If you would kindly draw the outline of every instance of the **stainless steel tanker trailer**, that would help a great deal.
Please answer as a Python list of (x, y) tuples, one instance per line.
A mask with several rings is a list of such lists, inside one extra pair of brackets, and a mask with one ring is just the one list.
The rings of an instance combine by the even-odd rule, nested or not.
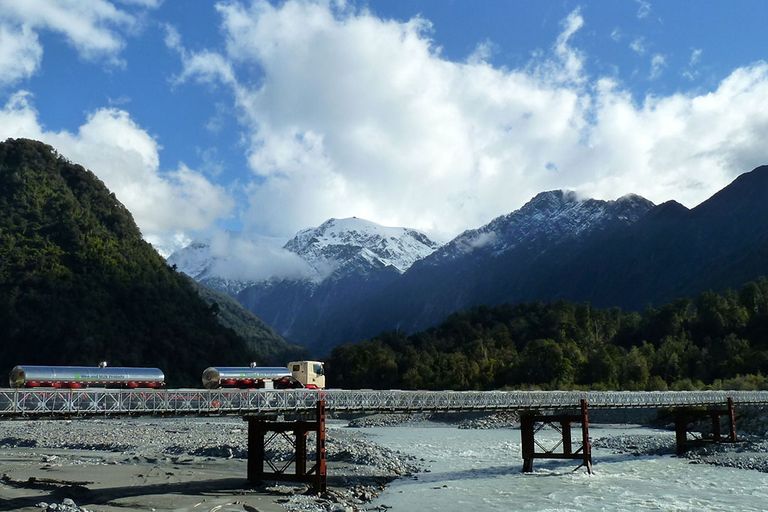
[(95, 387), (142, 388), (162, 388), (165, 384), (165, 377), (162, 371), (156, 368), (128, 367), (109, 367), (105, 365), (96, 367), (74, 366), (49, 366), (19, 365), (12, 369), (9, 376), (10, 386), (16, 388), (25, 387), (29, 388), (40, 387), (67, 388)]

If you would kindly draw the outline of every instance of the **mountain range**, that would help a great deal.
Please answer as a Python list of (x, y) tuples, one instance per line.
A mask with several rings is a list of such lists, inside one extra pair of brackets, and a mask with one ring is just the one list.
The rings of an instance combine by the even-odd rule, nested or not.
[(432, 253), (439, 245), (424, 234), (414, 229), (381, 226), (372, 222), (353, 217), (346, 219), (330, 219), (316, 228), (301, 230), (282, 247), (302, 260), (306, 270), (301, 277), (275, 277), (258, 282), (223, 278), (214, 271), (219, 268), (223, 258), (215, 255), (208, 243), (196, 242), (170, 256), (168, 262), (205, 285), (231, 294), (247, 308), (269, 318), (269, 324), (289, 339), (306, 340), (317, 324), (345, 309), (352, 307), (393, 282), (416, 261)]
[[(570, 191), (541, 192), (518, 210), (495, 219), (478, 229), (468, 230), (441, 247), (423, 234), (404, 228), (383, 228), (359, 219), (330, 220), (317, 228), (303, 231), (285, 245), (315, 269), (314, 277), (270, 279), (248, 283), (235, 294), (238, 300), (288, 338), (322, 354), (340, 342), (359, 340), (389, 329), (411, 332), (434, 325), (451, 313), (477, 305), (564, 299), (590, 302), (597, 306), (637, 310), (709, 289), (736, 287), (768, 272), (768, 165), (739, 176), (734, 182), (692, 210), (673, 201), (657, 205), (633, 193), (612, 201), (583, 198)], [(378, 236), (364, 236), (360, 224)], [(388, 241), (383, 251), (382, 240)]]

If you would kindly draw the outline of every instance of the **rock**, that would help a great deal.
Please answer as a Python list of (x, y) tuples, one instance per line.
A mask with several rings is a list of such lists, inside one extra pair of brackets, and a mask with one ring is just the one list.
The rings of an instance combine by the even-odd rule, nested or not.
[(296, 490), (292, 487), (281, 485), (276, 485), (274, 486), (266, 487), (265, 490), (272, 493), (276, 494), (285, 495), (291, 495), (296, 494)]
[(423, 413), (417, 413), (413, 414), (376, 414), (353, 419), (349, 422), (348, 427), (355, 428), (381, 427), (396, 426), (402, 425), (407, 423), (410, 424), (429, 420), (430, 416)]
[(464, 420), (456, 426), (461, 429), (489, 429), (516, 428), (519, 424), (519, 415), (515, 412), (501, 412), (497, 413), (493, 413), (482, 417)]
[(591, 445), (596, 448), (605, 448), (610, 450), (614, 453), (619, 453), (635, 455), (658, 455), (674, 453), (675, 447), (675, 440), (674, 433), (670, 432), (665, 432), (649, 435), (632, 435), (614, 436), (594, 439)]

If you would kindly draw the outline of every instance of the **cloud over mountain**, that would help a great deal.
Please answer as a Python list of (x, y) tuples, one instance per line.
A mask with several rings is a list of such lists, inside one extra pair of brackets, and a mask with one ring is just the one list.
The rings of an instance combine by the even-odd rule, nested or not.
[(404, 22), (380, 18), (369, 11), (342, 3), (290, 0), (276, 6), (264, 1), (218, 3), (225, 48), (191, 51), (174, 41), (183, 63), (178, 80), (224, 83), (229, 89), (247, 132), (249, 164), (254, 176), (247, 190), (251, 202), (243, 222), (252, 231), (284, 235), (328, 217), (358, 215), (391, 225), (407, 225), (451, 235), (517, 207), (539, 190), (568, 187), (593, 197), (616, 198), (632, 190), (658, 203), (674, 196), (692, 207), (729, 181), (740, 171), (765, 161), (761, 147), (768, 130), (768, 64), (761, 62), (736, 69), (711, 91), (636, 98), (615, 78), (589, 75), (584, 64), (590, 56), (578, 48), (579, 32), (590, 23), (576, 10), (562, 22), (562, 31), (548, 50), (533, 55), (527, 66), (511, 69), (491, 65), (486, 54), (474, 52), (464, 61), (447, 60), (432, 39), (430, 21), (417, 17)]
[[(58, 146), (70, 158), (87, 163), (132, 211), (145, 236), (166, 254), (191, 239), (210, 238), (219, 228), (242, 229), (247, 237), (270, 236), (283, 238), (329, 218), (363, 217), (385, 225), (408, 225), (443, 240), (519, 207), (540, 190), (571, 189), (590, 197), (613, 199), (634, 191), (658, 203), (673, 197), (692, 207), (732, 180), (740, 171), (766, 162), (763, 142), (768, 132), (768, 63), (749, 57), (710, 73), (700, 62), (704, 44), (685, 47), (684, 61), (652, 35), (604, 25), (589, 7), (558, 13), (560, 20), (547, 24), (549, 40), (527, 48), (519, 42), (496, 41), (484, 34), (466, 46), (464, 58), (443, 50), (439, 41), (451, 41), (427, 17), (398, 18), (379, 15), (355, 2), (324, 0), (230, 0), (216, 4), (219, 32), (195, 33), (177, 7), (159, 0), (92, 1), (0, 0), (0, 98), (3, 137), (36, 137)], [(611, 40), (635, 41), (643, 56), (638, 78), (593, 64), (606, 59), (593, 45)], [(629, 10), (645, 23), (659, 18), (661, 7), (641, 0)], [(82, 86), (62, 72), (66, 58), (88, 64)], [(70, 104), (47, 95), (76, 96), (101, 92)], [(38, 116), (29, 91), (33, 91), (43, 112)], [(525, 18), (536, 9), (520, 8), (520, 20)], [(222, 155), (210, 163), (199, 155)], [(164, 39), (148, 29), (166, 29)], [(674, 76), (687, 80), (668, 88)], [(111, 86), (129, 77), (124, 88)], [(196, 10), (211, 16), (211, 6)]]

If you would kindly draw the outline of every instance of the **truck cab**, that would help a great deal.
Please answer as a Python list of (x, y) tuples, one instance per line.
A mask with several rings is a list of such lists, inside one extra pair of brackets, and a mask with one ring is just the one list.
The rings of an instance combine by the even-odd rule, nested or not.
[(325, 389), (325, 376), (323, 363), (318, 361), (296, 361), (288, 363), (288, 367), (292, 374), (292, 377), (309, 389)]

